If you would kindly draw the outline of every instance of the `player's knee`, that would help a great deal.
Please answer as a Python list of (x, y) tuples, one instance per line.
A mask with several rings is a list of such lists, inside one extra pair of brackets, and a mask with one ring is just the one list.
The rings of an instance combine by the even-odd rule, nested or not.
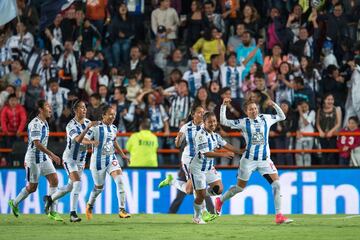
[(58, 185), (58, 178), (56, 174), (54, 176), (49, 179), (49, 183), (50, 187), (57, 187)]
[(273, 190), (278, 191), (280, 191), (280, 184), (279, 180), (277, 180), (273, 181), (273, 183), (271, 185), (273, 189)]
[(193, 192), (193, 188), (191, 184), (187, 184), (185, 189), (186, 193), (185, 191), (186, 194), (191, 194)]
[(29, 184), (26, 189), (29, 193), (32, 193), (36, 191), (37, 189), (37, 184)]

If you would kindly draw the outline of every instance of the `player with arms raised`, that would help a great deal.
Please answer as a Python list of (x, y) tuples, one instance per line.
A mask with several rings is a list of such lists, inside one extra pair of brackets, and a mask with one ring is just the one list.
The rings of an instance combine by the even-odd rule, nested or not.
[(76, 212), (78, 204), (79, 195), (81, 190), (81, 178), (85, 165), (85, 160), (87, 152), (87, 146), (81, 143), (86, 134), (91, 127), (97, 125), (98, 121), (92, 122), (84, 117), (86, 117), (87, 108), (84, 101), (78, 100), (73, 104), (73, 110), (76, 116), (66, 125), (67, 145), (63, 155), (64, 167), (69, 177), (68, 184), (64, 187), (58, 189), (55, 193), (50, 196), (44, 196), (45, 206), (45, 211), (48, 211), (52, 203), (69, 192), (71, 192), (70, 203), (71, 210), (70, 215), (70, 222), (79, 222), (81, 221)]
[(281, 214), (281, 199), (279, 178), (277, 170), (270, 158), (270, 150), (268, 142), (269, 130), (272, 125), (279, 121), (285, 120), (285, 115), (279, 106), (275, 103), (271, 101), (271, 105), (276, 109), (276, 115), (263, 114), (259, 114), (257, 106), (255, 102), (249, 101), (245, 102), (244, 107), (244, 111), (248, 117), (246, 118), (235, 120), (228, 120), (226, 117), (226, 107), (232, 100), (228, 98), (225, 98), (221, 107), (220, 114), (220, 123), (233, 129), (238, 129), (242, 130), (246, 143), (246, 149), (240, 161), (240, 165), (238, 171), (238, 178), (237, 185), (231, 186), (223, 196), (216, 198), (215, 207), (218, 214), (220, 213), (223, 202), (234, 196), (238, 193), (243, 191), (253, 171), (258, 170), (263, 177), (271, 184), (273, 190), (274, 202), (276, 212), (276, 216), (275, 220), (277, 224), (287, 223), (291, 223), (293, 220), (287, 218)]
[[(49, 134), (49, 127), (46, 119), (51, 117), (52, 110), (48, 102), (44, 100), (39, 100), (37, 103), (39, 115), (31, 121), (28, 126), (28, 146), (24, 162), (26, 173), (26, 179), (28, 183), (26, 187), (24, 187), (14, 200), (9, 200), (9, 205), (15, 217), (19, 217), (19, 212), (18, 205), (32, 193), (36, 191), (40, 175), (42, 175), (46, 177), (49, 183), (49, 194), (53, 193), (57, 190), (58, 184), (58, 179), (55, 168), (52, 162), (53, 161), (58, 164), (61, 164), (61, 159), (48, 149), (47, 146)], [(56, 211), (56, 202), (50, 206), (51, 210), (48, 214), (48, 218), (58, 221), (64, 221)]]
[[(190, 171), (193, 187), (196, 192), (196, 197), (194, 201), (194, 215), (193, 222), (197, 224), (206, 224), (202, 218), (202, 205), (206, 196), (215, 196), (222, 193), (223, 187), (220, 176), (217, 172), (214, 166), (214, 158), (223, 157), (233, 158), (235, 153), (241, 154), (231, 145), (226, 142), (219, 134), (215, 133), (218, 124), (216, 116), (213, 112), (208, 112), (203, 115), (204, 126), (197, 134), (194, 141), (195, 149), (195, 153), (190, 163)], [(214, 151), (220, 148), (230, 150), (225, 152), (220, 152)], [(210, 188), (207, 188), (208, 184)]]
[(98, 195), (102, 192), (105, 181), (106, 173), (108, 173), (114, 180), (116, 185), (119, 210), (119, 218), (129, 218), (130, 216), (125, 209), (125, 197), (124, 185), (122, 177), (122, 171), (116, 156), (115, 151), (116, 150), (121, 154), (122, 159), (129, 161), (127, 157), (123, 152), (116, 140), (117, 129), (113, 124), (116, 114), (115, 110), (109, 105), (103, 108), (102, 120), (98, 125), (91, 128), (83, 139), (83, 143), (87, 145), (93, 145), (93, 151), (90, 162), (90, 168), (95, 186), (91, 193), (86, 209), (86, 216), (89, 221), (92, 217), (93, 206)]

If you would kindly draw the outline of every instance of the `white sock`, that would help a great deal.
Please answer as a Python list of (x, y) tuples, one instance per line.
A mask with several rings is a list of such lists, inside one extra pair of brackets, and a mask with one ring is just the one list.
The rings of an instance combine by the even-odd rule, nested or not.
[(206, 201), (205, 200), (203, 201), (201, 207), (202, 205), (202, 211), (204, 211), (208, 212), (206, 205)]
[(117, 189), (117, 193), (118, 203), (119, 209), (124, 209), (125, 207), (126, 196), (125, 193), (124, 188), (124, 184), (122, 180), (122, 176), (121, 175), (117, 175), (114, 179), (116, 184)]
[(98, 190), (95, 186), (91, 193), (89, 199), (88, 204), (89, 204), (93, 206), (98, 195), (102, 192), (103, 188), (99, 189)]
[(17, 207), (19, 203), (23, 201), (24, 199), (28, 197), (30, 193), (26, 190), (26, 187), (24, 187), (16, 197), (14, 200), (14, 202), (13, 202), (15, 207)]
[(179, 190), (185, 193), (186, 193), (186, 184), (187, 182), (179, 180), (172, 180), (170, 184)]
[[(57, 202), (55, 199), (55, 202), (54, 200), (50, 209), (51, 212), (56, 212), (57, 210)], [(51, 196), (56, 192), (58, 188), (56, 187), (49, 187), (49, 190), (48, 195)]]
[(237, 194), (238, 193), (243, 191), (243, 188), (237, 185), (234, 185), (230, 187), (220, 198), (221, 202), (223, 202), (231, 198)]
[(78, 204), (79, 194), (81, 190), (81, 183), (80, 181), (76, 181), (74, 182), (73, 183), (73, 187), (70, 196), (70, 203), (71, 211), (75, 211), (76, 212)]
[(66, 185), (60, 188), (58, 188), (56, 192), (51, 195), (52, 202), (53, 201), (55, 201), (62, 197), (68, 193), (71, 192), (71, 191), (73, 187), (72, 182), (71, 182)]
[(279, 214), (281, 211), (281, 197), (280, 188), (280, 184), (278, 180), (276, 180), (270, 185), (272, 186), (274, 201), (275, 210), (276, 214)]
[(201, 216), (202, 204), (199, 205), (195, 203), (195, 200), (193, 205), (194, 207), (194, 217), (196, 218), (200, 218)]

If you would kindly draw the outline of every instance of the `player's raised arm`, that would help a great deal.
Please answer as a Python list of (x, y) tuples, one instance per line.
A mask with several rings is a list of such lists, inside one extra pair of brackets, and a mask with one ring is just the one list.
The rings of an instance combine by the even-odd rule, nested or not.
[(226, 118), (226, 109), (229, 104), (230, 104), (231, 100), (230, 98), (226, 98), (223, 100), (223, 104), (221, 105), (220, 114), (220, 124), (224, 126), (230, 127), (234, 129), (240, 129), (240, 120), (230, 120)]
[(284, 113), (280, 107), (281, 106), (279, 106), (273, 101), (271, 101), (270, 104), (276, 111), (276, 118), (278, 121), (282, 121), (286, 119), (286, 117)]

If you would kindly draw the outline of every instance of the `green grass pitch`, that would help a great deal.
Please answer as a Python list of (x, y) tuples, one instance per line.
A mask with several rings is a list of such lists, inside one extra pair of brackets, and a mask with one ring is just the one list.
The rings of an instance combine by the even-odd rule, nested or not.
[(82, 214), (83, 221), (79, 223), (70, 223), (68, 220), (68, 215), (62, 215), (66, 221), (62, 223), (49, 220), (45, 215), (32, 215), (22, 214), (17, 219), (11, 215), (0, 215), (0, 240), (15, 239), (19, 239), (23, 240), (32, 239), (40, 240), (45, 239), (57, 240), (58, 239), (90, 239), (105, 240), (109, 239), (113, 240), (118, 239), (126, 240), (131, 239), (180, 239), (184, 240), (197, 239), (249, 239), (256, 240), (285, 239), (289, 240), (298, 239), (339, 239), (344, 240), (349, 239), (353, 240), (360, 239), (360, 215), (289, 215), (295, 222), (288, 225), (275, 225), (273, 215), (265, 216), (254, 215), (234, 216), (227, 215), (221, 216), (214, 221), (204, 225), (197, 225), (192, 223), (192, 216), (188, 215), (144, 214), (134, 215), (129, 219), (120, 219), (115, 215), (95, 215), (91, 221), (87, 221)]

